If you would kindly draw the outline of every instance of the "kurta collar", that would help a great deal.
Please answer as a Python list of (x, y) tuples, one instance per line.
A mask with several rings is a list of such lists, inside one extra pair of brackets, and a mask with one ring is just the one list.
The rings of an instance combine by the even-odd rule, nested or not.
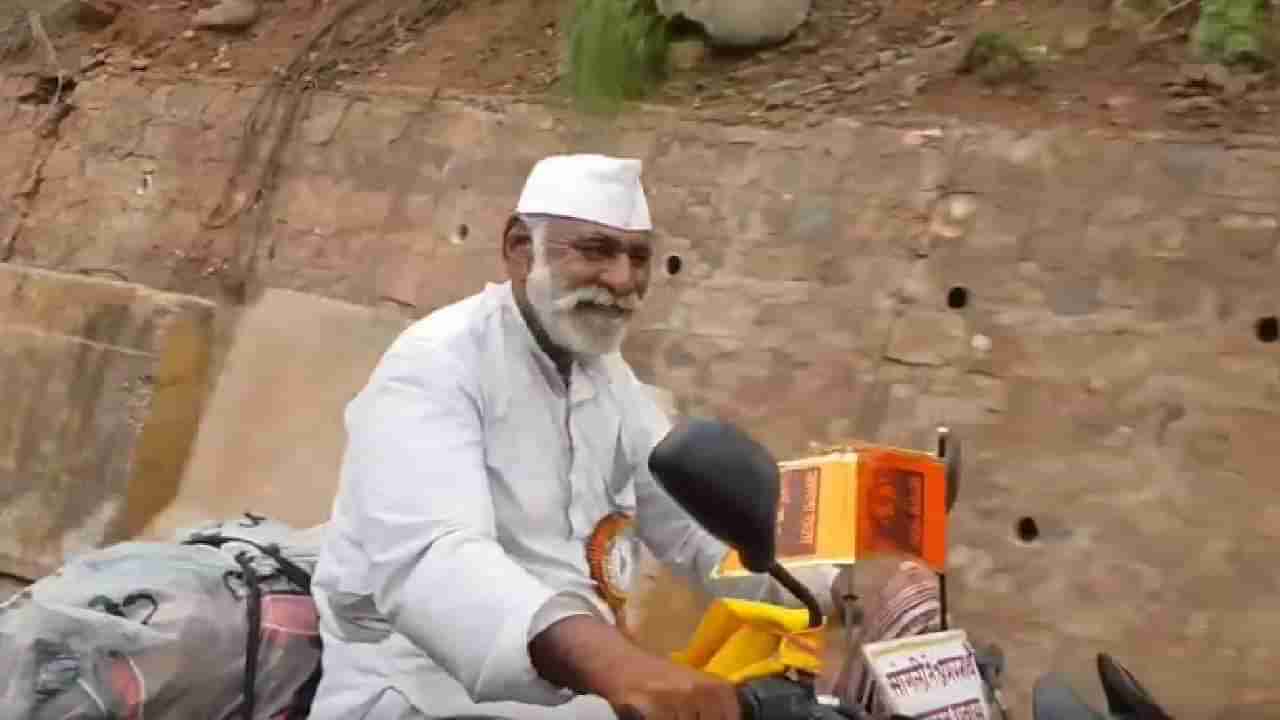
[[(501, 286), (500, 298), (503, 308), (504, 323), (508, 328), (508, 333), (518, 337), (518, 352), (532, 356), (535, 364), (553, 392), (561, 396), (566, 395), (564, 382), (554, 362), (538, 343), (517, 304), (511, 282), (507, 281)], [(598, 385), (608, 381), (608, 375), (599, 358), (582, 358), (575, 356), (571, 364), (570, 403), (577, 404), (589, 400), (596, 395)]]

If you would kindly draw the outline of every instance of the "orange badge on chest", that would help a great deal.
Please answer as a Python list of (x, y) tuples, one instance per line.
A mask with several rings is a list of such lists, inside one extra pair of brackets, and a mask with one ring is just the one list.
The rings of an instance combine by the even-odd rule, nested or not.
[(614, 512), (603, 518), (594, 528), (587, 542), (586, 554), (591, 577), (598, 593), (610, 607), (620, 628), (625, 631), (625, 608), (634, 568), (633, 544), (635, 540), (633, 532), (634, 520), (629, 514)]

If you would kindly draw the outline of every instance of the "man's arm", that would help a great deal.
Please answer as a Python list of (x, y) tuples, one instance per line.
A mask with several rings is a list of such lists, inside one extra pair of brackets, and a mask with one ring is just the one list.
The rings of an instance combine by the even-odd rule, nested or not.
[(635, 645), (613, 626), (591, 615), (575, 615), (556, 622), (536, 637), (529, 647), (534, 664), (544, 676), (556, 684), (605, 697), (621, 718), (689, 720), (741, 720), (741, 710), (735, 687), (721, 678), (677, 664), (666, 658), (648, 652)]
[(389, 352), (347, 414), (348, 443), (344, 460), (344, 479), (352, 519), (368, 558), (369, 576), (376, 604), (392, 625), (456, 678), (476, 701), (516, 701), (553, 706), (571, 695), (539, 677), (528, 654), (531, 621), (555, 593), (513, 561), (496, 540), (494, 511), (485, 466), (478, 393), (464, 381), (471, 375), (443, 350), (409, 342)]
[(390, 351), (348, 413), (348, 443), (343, 478), (348, 505), (369, 562), (369, 576), (377, 606), (394, 627), (457, 679), (476, 702), (512, 701), (553, 706), (569, 699), (575, 691), (600, 695), (620, 711), (633, 708), (646, 717), (704, 717), (710, 720), (740, 720), (737, 699), (732, 685), (643, 651), (567, 594), (556, 594), (513, 561), (496, 540), (494, 511), (485, 467), (478, 393), (463, 380), (470, 375), (438, 348), (407, 344)]

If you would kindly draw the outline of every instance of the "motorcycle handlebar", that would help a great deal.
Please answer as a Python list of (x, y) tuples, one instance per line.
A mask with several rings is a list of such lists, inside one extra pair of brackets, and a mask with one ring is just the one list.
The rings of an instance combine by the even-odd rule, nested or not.
[(738, 695), (743, 714), (743, 720), (865, 720), (865, 714), (854, 708), (826, 705), (818, 701), (811, 686), (780, 677), (767, 677), (738, 686)]
[[(823, 704), (816, 697), (811, 686), (782, 677), (766, 677), (738, 686), (738, 695), (742, 711), (742, 720), (866, 720), (866, 715), (857, 708), (848, 708)], [(510, 720), (505, 718), (483, 715), (467, 715), (448, 718), (444, 720)], [(630, 720), (624, 717), (619, 720)]]

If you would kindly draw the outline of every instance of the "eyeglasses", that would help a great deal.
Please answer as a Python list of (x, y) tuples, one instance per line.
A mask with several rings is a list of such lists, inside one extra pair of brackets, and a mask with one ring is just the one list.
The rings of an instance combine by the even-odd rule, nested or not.
[(646, 266), (651, 262), (653, 251), (649, 243), (635, 242), (626, 242), (616, 237), (603, 234), (590, 234), (566, 239), (548, 239), (547, 244), (572, 249), (589, 262), (602, 263), (614, 261), (620, 254), (626, 254), (634, 266)]

